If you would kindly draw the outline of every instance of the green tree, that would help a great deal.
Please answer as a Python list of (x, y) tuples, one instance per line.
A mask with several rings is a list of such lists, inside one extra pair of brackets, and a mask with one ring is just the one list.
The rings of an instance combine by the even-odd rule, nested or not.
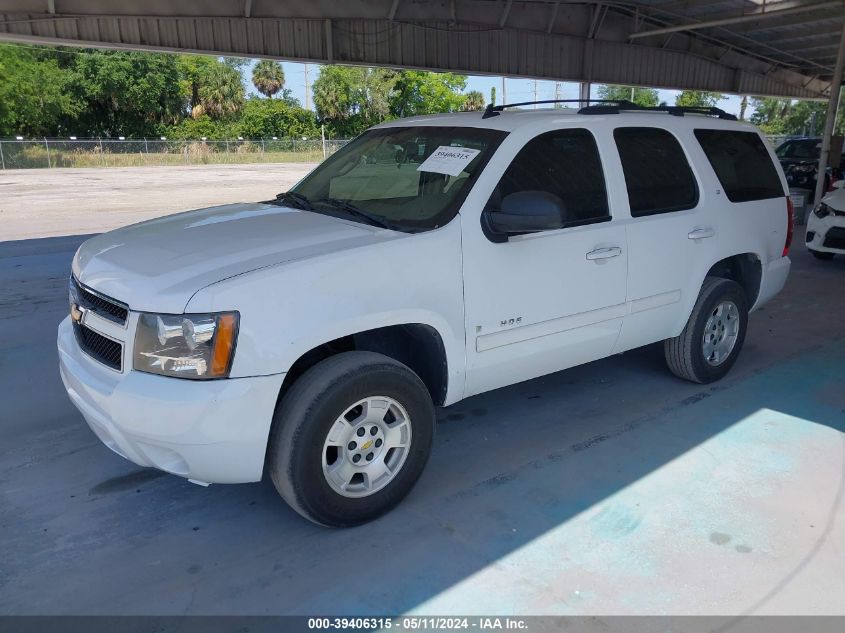
[(239, 72), (227, 64), (215, 64), (202, 73), (199, 91), (199, 97), (203, 112), (214, 118), (220, 118), (237, 113), (243, 105), (245, 90)]
[(602, 85), (598, 87), (597, 92), (599, 99), (621, 101), (619, 100), (630, 101), (640, 106), (649, 107), (657, 106), (659, 101), (658, 92), (656, 89), (646, 88), (636, 88), (623, 86), (609, 85)]
[(483, 94), (479, 91), (470, 91), (465, 94), (463, 109), (467, 111), (474, 111), (483, 110), (485, 106), (485, 102)]
[(254, 67), (252, 71), (252, 83), (259, 92), (269, 98), (271, 98), (283, 88), (285, 80), (284, 72), (282, 66), (279, 62), (271, 60), (260, 60)]
[(715, 107), (719, 101), (727, 98), (722, 93), (707, 91), (702, 91), (684, 90), (678, 94), (675, 101), (675, 105), (685, 107), (695, 107), (700, 108)]
[(785, 134), (785, 119), (793, 103), (788, 99), (764, 98), (751, 97), (751, 104), (753, 108), (753, 112), (750, 117), (750, 121), (761, 129), (764, 133), (774, 135)]
[(72, 66), (68, 69), (67, 86), (74, 97), (85, 102), (85, 106), (76, 117), (77, 133), (81, 135), (140, 135), (152, 133), (161, 126), (176, 123), (183, 114), (184, 101), (177, 60), (173, 55), (137, 52), (92, 50), (80, 52), (73, 56)]
[(84, 102), (69, 90), (70, 76), (59, 65), (59, 53), (18, 45), (0, 45), (0, 136), (13, 136), (19, 134), (30, 136), (55, 135), (65, 130), (84, 107)]
[(358, 134), (368, 127), (386, 119), (391, 115), (389, 97), (396, 81), (397, 73), (393, 70), (342, 66), (323, 66), (313, 85), (313, 100), (318, 119), (326, 124), (331, 136), (342, 137), (350, 137)]
[(217, 59), (208, 56), (194, 55), (178, 55), (177, 60), (177, 66), (179, 70), (181, 88), (188, 105), (188, 112), (197, 119), (205, 114), (201, 102), (199, 94), (203, 79), (213, 66), (220, 63)]
[(245, 138), (267, 138), (275, 136), (297, 138), (305, 137), (317, 139), (320, 135), (320, 130), (313, 112), (302, 108), (290, 105), (281, 100), (266, 100), (258, 98), (251, 98), (246, 101), (237, 126), (238, 133)]
[(459, 111), (464, 105), (465, 96), (460, 93), (466, 88), (467, 76), (450, 73), (438, 73), (422, 71), (401, 71), (396, 79), (390, 98), (390, 111), (393, 116), (402, 117)]
[(159, 132), (169, 138), (176, 139), (200, 139), (205, 136), (208, 140), (234, 138), (240, 134), (236, 128), (237, 122), (227, 119), (214, 119), (204, 114), (197, 117), (185, 117), (177, 124), (161, 128)]

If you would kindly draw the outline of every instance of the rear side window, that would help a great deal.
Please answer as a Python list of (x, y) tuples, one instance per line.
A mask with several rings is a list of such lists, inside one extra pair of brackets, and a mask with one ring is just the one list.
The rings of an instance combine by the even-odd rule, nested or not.
[(615, 129), (614, 136), (622, 164), (632, 216), (637, 217), (682, 210), (693, 208), (698, 203), (698, 191), (696, 182), (684, 153), (677, 139), (666, 130), (646, 127), (625, 127)]
[(758, 134), (749, 132), (703, 129), (696, 129), (694, 133), (706, 155), (728, 199), (734, 203), (782, 197), (785, 195), (779, 176), (768, 152)]
[(551, 195), (559, 204), (565, 226), (572, 226), (610, 220), (603, 170), (595, 139), (589, 131), (580, 128), (558, 130), (542, 134), (529, 141), (520, 151), (506, 170), (488, 202), (488, 208), (495, 210), (500, 208), (502, 202), (508, 195), (528, 191), (543, 192)]

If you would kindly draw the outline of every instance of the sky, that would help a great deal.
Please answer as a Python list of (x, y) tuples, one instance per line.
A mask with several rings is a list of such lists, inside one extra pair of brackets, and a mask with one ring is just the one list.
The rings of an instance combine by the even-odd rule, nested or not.
[[(285, 87), (291, 90), (300, 103), (305, 107), (305, 64), (292, 62), (282, 62), (285, 74)], [(495, 86), (497, 93), (497, 103), (502, 103), (502, 77), (469, 75), (466, 90), (477, 90), (484, 94), (485, 102), (490, 102), (490, 89)], [(508, 78), (506, 82), (508, 103), (534, 100), (534, 80)], [(555, 82), (537, 80), (537, 100), (555, 99)], [(720, 102), (718, 107), (738, 116), (741, 97), (727, 94), (727, 98)], [(561, 99), (578, 98), (579, 85), (574, 82), (561, 82)], [(667, 90), (658, 90), (660, 100), (673, 105), (679, 91)], [(253, 62), (243, 71), (249, 94), (257, 94), (250, 80)], [(319, 64), (308, 64), (309, 84), (319, 75)], [(595, 84), (593, 90), (593, 97), (597, 98)], [(312, 110), (314, 104), (309, 104)]]

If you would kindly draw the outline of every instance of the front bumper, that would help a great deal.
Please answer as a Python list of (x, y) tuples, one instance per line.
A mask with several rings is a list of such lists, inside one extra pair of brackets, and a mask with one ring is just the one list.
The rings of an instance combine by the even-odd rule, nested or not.
[(822, 218), (817, 217), (814, 213), (811, 213), (807, 222), (806, 243), (807, 248), (813, 251), (835, 253), (841, 254), (845, 253), (845, 216), (839, 215), (828, 215)]
[(69, 316), (59, 325), (58, 342), (61, 378), (71, 399), (93, 431), (107, 447), (138, 465), (152, 467), (203, 483), (237, 483), (257, 481), (262, 477), (265, 453), (274, 409), (284, 375), (202, 381), (194, 381), (153, 375), (126, 369), (121, 373), (105, 367), (82, 352), (76, 341)]

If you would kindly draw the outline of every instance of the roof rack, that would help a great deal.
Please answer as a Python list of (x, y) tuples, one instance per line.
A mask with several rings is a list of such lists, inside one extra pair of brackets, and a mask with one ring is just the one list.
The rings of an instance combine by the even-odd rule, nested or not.
[(626, 100), (607, 100), (601, 99), (597, 100), (587, 99), (555, 99), (551, 100), (546, 100), (522, 102), (517, 103), (496, 105), (488, 104), (485, 109), (482, 118), (484, 119), (499, 115), (505, 108), (534, 105), (546, 104), (571, 103), (588, 104), (587, 107), (592, 103), (603, 104), (615, 104), (615, 107), (624, 109), (637, 108), (636, 104)]
[(673, 106), (668, 105), (650, 106), (643, 106), (629, 102), (620, 102), (615, 105), (599, 105), (595, 106), (589, 105), (580, 109), (578, 113), (587, 115), (602, 114), (618, 114), (624, 111), (645, 111), (666, 112), (674, 116), (683, 116), (686, 114), (697, 114), (717, 117), (723, 120), (737, 121), (737, 117), (719, 108), (715, 107)]
[(588, 104), (579, 109), (577, 113), (587, 115), (610, 114), (617, 114), (627, 111), (646, 111), (665, 112), (675, 116), (683, 116), (687, 114), (697, 114), (717, 117), (724, 120), (737, 121), (736, 116), (716, 107), (672, 106), (668, 105), (650, 106), (642, 106), (627, 100), (611, 100), (555, 99), (551, 100), (531, 101), (497, 105), (488, 104), (484, 111), (482, 118), (484, 119), (499, 115), (506, 108), (546, 104), (571, 103)]

